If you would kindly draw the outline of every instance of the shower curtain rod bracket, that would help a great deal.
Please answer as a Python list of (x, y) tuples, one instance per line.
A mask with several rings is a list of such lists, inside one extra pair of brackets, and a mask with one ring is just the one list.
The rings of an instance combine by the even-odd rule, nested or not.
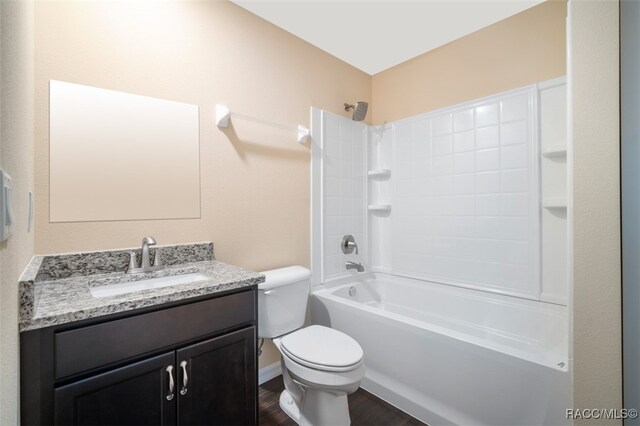
[(306, 143), (307, 140), (310, 135), (310, 129), (302, 125), (299, 125), (297, 129), (297, 139), (298, 143), (302, 144)]
[(216, 104), (216, 123), (217, 127), (226, 128), (228, 127), (231, 113), (230, 109), (226, 105)]

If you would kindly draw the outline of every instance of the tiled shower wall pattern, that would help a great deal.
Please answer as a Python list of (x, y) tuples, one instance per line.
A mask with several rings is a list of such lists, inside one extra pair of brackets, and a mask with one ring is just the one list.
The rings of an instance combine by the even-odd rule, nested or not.
[[(365, 144), (366, 126), (343, 117), (323, 112), (323, 171), (323, 273), (324, 279), (330, 279), (347, 273), (345, 266), (347, 260), (362, 261), (367, 245), (364, 232), (366, 220), (365, 207)], [(359, 255), (344, 255), (340, 249), (342, 237), (347, 234), (353, 235), (359, 246)]]
[(391, 268), (394, 274), (532, 298), (540, 297), (538, 147), (536, 133), (536, 90), (528, 88), (477, 102), (400, 121), (394, 125), (394, 164), (393, 171), (394, 193), (391, 220), (392, 231)]

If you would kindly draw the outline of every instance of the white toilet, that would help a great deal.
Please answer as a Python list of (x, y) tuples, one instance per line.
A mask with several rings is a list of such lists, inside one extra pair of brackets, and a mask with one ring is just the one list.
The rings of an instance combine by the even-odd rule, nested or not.
[(299, 265), (262, 272), (266, 275), (266, 281), (258, 286), (259, 338), (272, 338), (282, 355), (282, 369), (285, 388), (280, 397), (280, 406), (298, 425), (326, 426), (350, 425), (347, 396), (357, 390), (365, 372), (362, 348), (353, 338), (337, 330), (317, 325), (301, 328), (304, 324), (310, 285), (310, 271)]

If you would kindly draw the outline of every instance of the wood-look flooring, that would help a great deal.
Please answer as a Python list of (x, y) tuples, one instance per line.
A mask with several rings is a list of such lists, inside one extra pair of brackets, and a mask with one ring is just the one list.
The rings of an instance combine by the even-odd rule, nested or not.
[[(348, 396), (351, 421), (353, 426), (416, 426), (425, 424), (366, 391), (359, 388), (355, 393)], [(259, 387), (259, 425), (264, 426), (296, 426), (295, 422), (282, 411), (279, 405), (279, 397), (284, 388), (281, 375), (265, 383)]]

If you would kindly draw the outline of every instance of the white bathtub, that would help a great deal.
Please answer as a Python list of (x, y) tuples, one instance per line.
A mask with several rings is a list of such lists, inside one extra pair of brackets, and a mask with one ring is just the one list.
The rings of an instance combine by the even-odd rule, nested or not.
[(363, 346), (367, 371), (362, 387), (432, 426), (442, 424), (475, 425), (557, 425), (570, 423), (565, 419), (565, 409), (570, 407), (571, 397), (569, 367), (567, 353), (568, 321), (565, 307), (382, 274), (369, 274), (315, 287), (311, 299), (312, 323), (330, 326), (351, 335)]

